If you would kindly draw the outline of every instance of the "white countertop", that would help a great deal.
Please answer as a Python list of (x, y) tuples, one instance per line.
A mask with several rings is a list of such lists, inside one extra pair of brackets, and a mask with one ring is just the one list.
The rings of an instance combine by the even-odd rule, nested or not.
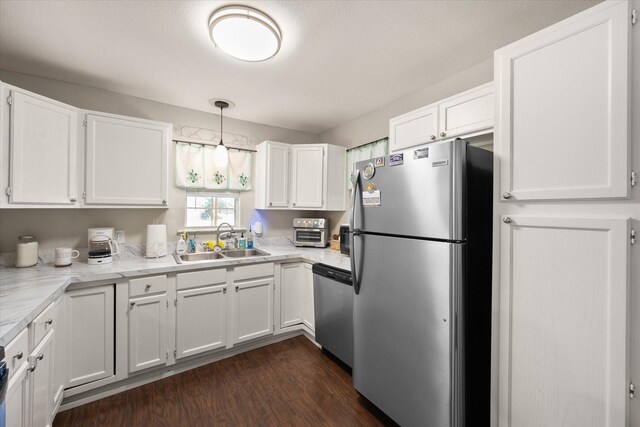
[(178, 264), (172, 255), (156, 259), (146, 259), (133, 251), (116, 257), (110, 265), (88, 265), (86, 260), (75, 260), (71, 267), (57, 268), (50, 262), (27, 268), (0, 266), (0, 345), (5, 346), (48, 305), (62, 295), (70, 284), (138, 277), (153, 274), (163, 274), (202, 269), (269, 261), (301, 260), (313, 263), (319, 262), (350, 271), (349, 258), (334, 250), (313, 248), (298, 248), (291, 245), (285, 246), (269, 246), (263, 245), (258, 248), (267, 252), (269, 256), (242, 258), (232, 258), (184, 264)]

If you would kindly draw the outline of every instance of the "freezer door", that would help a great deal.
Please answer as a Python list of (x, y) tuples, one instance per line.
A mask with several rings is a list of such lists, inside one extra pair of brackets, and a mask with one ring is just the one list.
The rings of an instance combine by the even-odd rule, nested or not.
[[(465, 235), (464, 224), (464, 168), (467, 142), (462, 140), (452, 140), (431, 144), (421, 149), (411, 150), (385, 157), (383, 165), (375, 166), (375, 159), (358, 162), (355, 167), (360, 171), (360, 185), (354, 185), (355, 196), (352, 215), (356, 214), (354, 228), (369, 232), (375, 232), (406, 236), (417, 236), (447, 240), (463, 240)], [(399, 162), (397, 156), (403, 155), (401, 164), (391, 165)]]
[(463, 245), (440, 242), (369, 235), (355, 236), (355, 258), (360, 271), (360, 292), (354, 296), (354, 351), (353, 386), (365, 397), (402, 426), (449, 427), (458, 423), (453, 407), (452, 381), (458, 381), (458, 375), (453, 369), (452, 327), (455, 319), (453, 307), (458, 277), (456, 254)]

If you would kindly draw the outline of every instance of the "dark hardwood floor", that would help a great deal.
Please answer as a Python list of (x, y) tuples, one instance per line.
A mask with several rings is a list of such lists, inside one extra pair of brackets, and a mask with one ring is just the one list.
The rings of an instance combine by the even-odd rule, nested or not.
[(301, 336), (213, 363), (57, 414), (53, 427), (80, 426), (87, 427), (96, 426), (290, 426), (394, 426), (393, 422), (357, 393), (351, 386), (351, 376), (344, 366), (311, 343), (307, 338)]

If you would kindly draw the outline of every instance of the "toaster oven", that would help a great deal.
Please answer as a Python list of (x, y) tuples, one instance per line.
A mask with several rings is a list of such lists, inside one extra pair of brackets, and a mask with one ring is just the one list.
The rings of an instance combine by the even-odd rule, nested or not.
[(329, 243), (329, 223), (328, 219), (320, 218), (294, 218), (293, 223), (293, 242), (295, 246), (306, 247), (326, 247)]

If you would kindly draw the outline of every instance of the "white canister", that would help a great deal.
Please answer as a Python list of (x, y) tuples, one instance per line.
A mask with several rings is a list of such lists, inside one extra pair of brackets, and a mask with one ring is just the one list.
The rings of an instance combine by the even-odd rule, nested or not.
[(22, 235), (18, 237), (18, 242), (16, 246), (16, 267), (30, 267), (36, 265), (38, 262), (38, 243), (34, 235)]

